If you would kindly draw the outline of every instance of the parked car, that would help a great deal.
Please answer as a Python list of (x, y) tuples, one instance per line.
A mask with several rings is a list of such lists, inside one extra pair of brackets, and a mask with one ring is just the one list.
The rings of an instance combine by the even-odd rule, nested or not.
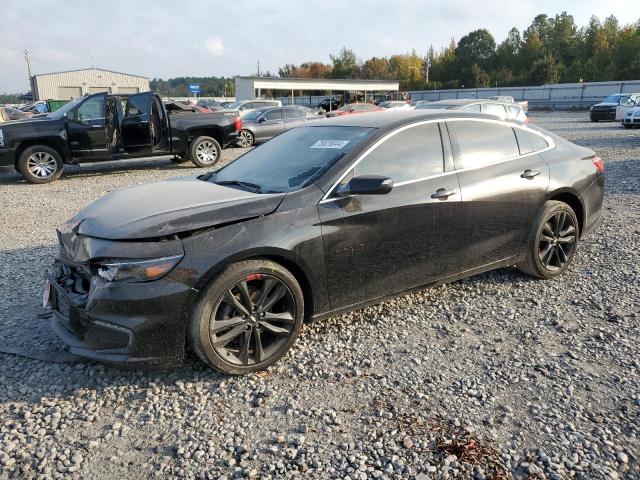
[(629, 129), (637, 127), (640, 127), (640, 106), (635, 106), (637, 107), (630, 108), (626, 110), (624, 115), (621, 120), (621, 124), (626, 128)]
[(50, 182), (60, 177), (64, 164), (111, 160), (162, 155), (172, 155), (175, 162), (180, 163), (190, 160), (199, 167), (211, 167), (217, 163), (221, 155), (221, 149), (234, 142), (242, 124), (240, 117), (232, 112), (170, 115), (164, 107), (160, 97), (151, 92), (132, 95), (111, 95), (100, 93), (72, 100), (55, 112), (21, 121), (3, 124), (0, 130), (0, 171), (17, 170), (28, 182), (40, 184)]
[(325, 111), (321, 111), (321, 109), (315, 107), (314, 105), (310, 104), (296, 104), (296, 107), (297, 106), (304, 109), (310, 114), (319, 115), (323, 115)]
[(410, 102), (410, 105), (414, 108), (416, 108), (422, 105), (424, 105), (432, 102), (429, 100), (416, 100), (418, 101), (414, 101)]
[(257, 108), (282, 106), (281, 101), (277, 100), (256, 99), (254, 100), (248, 100), (238, 101), (231, 104), (227, 106), (227, 110), (234, 110), (238, 112), (242, 117), (251, 111), (257, 109)]
[(513, 96), (492, 96), (488, 99), (494, 100), (505, 103), (515, 103), (519, 105), (527, 115), (528, 113), (528, 101), (520, 101), (516, 102)]
[(519, 120), (517, 121), (527, 122), (528, 118), (523, 109), (518, 104), (507, 103), (484, 99), (451, 99), (432, 102), (415, 107), (418, 110), (442, 109), (451, 110), (459, 110), (472, 113), (484, 113), (497, 116), (502, 119)]
[(0, 123), (2, 123), (10, 121), (8, 114), (6, 112), (4, 107), (0, 107)]
[(619, 104), (616, 108), (616, 112), (615, 121), (621, 121), (626, 115), (627, 111), (640, 105), (640, 93), (633, 93), (628, 95), (625, 97), (621, 97), (619, 103)]
[(34, 115), (30, 112), (25, 112), (17, 108), (6, 105), (3, 107), (6, 115), (10, 121), (17, 120), (22, 120), (28, 118), (30, 118)]
[(321, 117), (300, 106), (286, 106), (282, 107), (269, 107), (257, 109), (250, 112), (243, 117), (243, 128), (238, 133), (238, 137), (237, 144), (242, 147), (249, 147), (261, 142), (268, 140), (277, 135), (292, 128), (299, 126), (309, 121), (320, 119)]
[(325, 98), (319, 103), (318, 108), (323, 111), (325, 112), (332, 111), (336, 110), (340, 108), (342, 104), (341, 101), (335, 98), (329, 99), (330, 98)]
[(590, 107), (590, 119), (592, 122), (605, 121), (612, 121), (616, 120), (616, 111), (619, 106), (633, 106), (630, 102), (630, 98), (629, 94), (620, 94), (613, 94), (608, 96), (602, 101)]
[(384, 101), (386, 102), (381, 102), (378, 106), (385, 109), (386, 111), (409, 110), (413, 109), (414, 107), (408, 103), (404, 101)]
[(346, 115), (366, 113), (368, 112), (385, 111), (384, 109), (377, 106), (373, 104), (365, 103), (351, 103), (344, 105), (337, 110), (326, 113), (326, 117), (333, 117)]
[(210, 111), (216, 111), (225, 109), (225, 107), (220, 103), (215, 100), (211, 99), (200, 99), (202, 100), (198, 100), (197, 105), (200, 107), (208, 109)]
[(187, 344), (207, 364), (223, 372), (239, 374), (263, 370), (281, 358), (291, 348), (305, 320), (318, 319), (359, 308), (414, 290), (514, 264), (523, 272), (546, 280), (559, 276), (573, 263), (579, 241), (596, 228), (603, 215), (604, 165), (592, 150), (573, 144), (542, 129), (482, 115), (452, 111), (418, 110), (338, 117), (292, 129), (255, 148), (215, 172), (117, 190), (85, 208), (58, 229), (60, 247), (45, 289), (45, 302), (52, 306), (52, 326), (72, 353), (115, 364), (176, 364), (183, 360)]

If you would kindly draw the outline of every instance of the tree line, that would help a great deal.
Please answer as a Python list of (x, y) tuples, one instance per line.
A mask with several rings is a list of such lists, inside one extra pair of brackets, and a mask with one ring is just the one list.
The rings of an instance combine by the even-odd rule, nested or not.
[(221, 77), (178, 77), (166, 80), (154, 78), (150, 80), (150, 89), (155, 92), (167, 97), (187, 97), (192, 95), (189, 91), (189, 84), (200, 84), (200, 96), (225, 97), (231, 97), (235, 96), (235, 83), (233, 78)]
[(640, 21), (622, 27), (614, 15), (602, 22), (594, 15), (586, 26), (579, 28), (571, 15), (564, 12), (553, 17), (542, 14), (535, 17), (530, 26), (521, 32), (515, 27), (510, 30), (506, 38), (498, 45), (493, 35), (486, 29), (475, 30), (462, 37), (457, 43), (452, 39), (449, 45), (437, 51), (432, 45), (424, 57), (414, 52), (359, 60), (354, 51), (345, 47), (336, 55), (330, 55), (331, 63), (305, 62), (300, 65), (286, 64), (278, 70), (279, 77), (389, 79), (399, 81), (401, 90), (503, 86), (539, 85), (548, 83), (639, 79), (640, 75)]

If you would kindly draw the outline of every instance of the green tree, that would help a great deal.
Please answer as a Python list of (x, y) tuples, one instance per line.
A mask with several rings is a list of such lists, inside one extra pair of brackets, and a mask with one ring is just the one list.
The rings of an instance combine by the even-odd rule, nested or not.
[(364, 62), (362, 69), (362, 74), (365, 79), (390, 79), (391, 75), (389, 63), (388, 59), (384, 57), (372, 57)]
[(464, 84), (469, 85), (475, 81), (472, 69), (473, 65), (477, 65), (483, 70), (487, 70), (492, 67), (493, 60), (495, 55), (496, 45), (494, 38), (488, 30), (484, 29), (480, 29), (472, 32), (461, 38), (456, 49), (456, 55), (460, 73), (460, 79)]
[(333, 66), (331, 74), (330, 74), (332, 78), (339, 78), (348, 79), (359, 78), (360, 70), (355, 53), (351, 50), (343, 47), (338, 55), (330, 55)]

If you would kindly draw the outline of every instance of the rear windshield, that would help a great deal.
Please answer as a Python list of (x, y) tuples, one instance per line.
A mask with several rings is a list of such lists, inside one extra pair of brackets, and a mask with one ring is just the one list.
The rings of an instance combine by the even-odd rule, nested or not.
[(235, 182), (254, 186), (257, 193), (287, 192), (297, 190), (311, 183), (328, 169), (340, 158), (352, 150), (376, 129), (370, 128), (346, 126), (311, 126), (295, 128), (277, 136), (243, 155), (214, 174), (209, 180), (215, 183), (226, 183)]

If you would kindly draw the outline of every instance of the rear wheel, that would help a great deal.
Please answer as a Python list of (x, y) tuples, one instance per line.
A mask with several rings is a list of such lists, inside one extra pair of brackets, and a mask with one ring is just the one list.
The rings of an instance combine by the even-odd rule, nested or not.
[(304, 303), (302, 291), (294, 276), (279, 264), (265, 260), (249, 260), (232, 264), (210, 283), (194, 310), (190, 320), (188, 333), (190, 345), (200, 358), (215, 369), (225, 373), (242, 374), (262, 370), (278, 361), (291, 347), (300, 332), (304, 315)]
[(526, 256), (523, 262), (516, 265), (523, 272), (540, 278), (547, 279), (558, 276), (566, 270), (573, 260), (578, 243), (579, 231), (579, 224), (575, 213), (571, 207), (564, 202), (556, 201), (547, 201), (541, 209), (534, 224), (534, 228), (528, 238)]
[(201, 136), (192, 141), (190, 147), (190, 158), (193, 163), (199, 167), (210, 167), (215, 165), (220, 159), (222, 150), (219, 143), (214, 138), (205, 136)]
[(63, 168), (63, 162), (61, 156), (57, 151), (50, 147), (42, 145), (37, 145), (26, 148), (21, 154), (17, 163), (17, 169), (28, 182), (35, 184), (43, 184), (51, 182), (57, 179), (61, 176)]

